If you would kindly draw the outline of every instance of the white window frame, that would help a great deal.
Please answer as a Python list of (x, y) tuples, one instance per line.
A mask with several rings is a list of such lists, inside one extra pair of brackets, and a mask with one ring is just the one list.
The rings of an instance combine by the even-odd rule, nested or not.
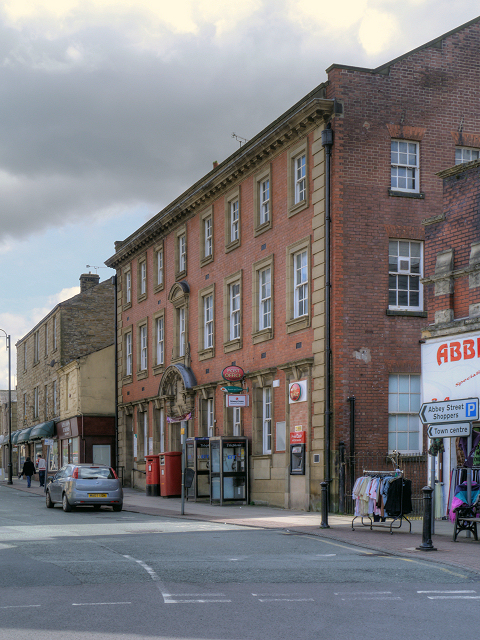
[(260, 225), (267, 223), (270, 219), (270, 178), (268, 177), (259, 182), (259, 219)]
[(214, 345), (214, 302), (213, 293), (203, 297), (203, 306), (204, 328), (204, 343), (203, 348), (206, 349), (212, 348)]
[[(423, 286), (421, 282), (423, 275), (423, 243), (419, 241), (398, 239), (389, 239), (389, 302), (388, 309), (396, 310), (423, 311)], [(402, 293), (408, 297), (407, 303), (399, 303), (399, 298)], [(412, 298), (418, 291), (418, 305), (410, 304)], [(408, 245), (408, 256), (405, 255), (407, 247), (404, 245)], [(412, 251), (413, 247), (417, 247), (419, 250)], [(393, 263), (396, 259), (396, 271)], [(393, 292), (395, 292), (395, 301), (393, 301)], [(395, 280), (395, 287), (393, 287), (393, 280)], [(404, 255), (399, 255), (401, 250)]]
[(239, 407), (233, 407), (232, 415), (233, 425), (233, 436), (241, 436), (242, 434), (241, 421), (241, 408)]
[(294, 158), (294, 205), (298, 204), (306, 199), (307, 194), (306, 175), (306, 153), (302, 153)]
[(125, 334), (125, 376), (132, 376), (133, 366), (133, 362), (132, 341), (132, 333), (131, 331)]
[(230, 316), (229, 329), (229, 339), (234, 340), (241, 337), (241, 326), (240, 319), (241, 309), (240, 282), (235, 282), (229, 285), (229, 301), (230, 311), (229, 318)]
[(469, 147), (455, 146), (455, 165), (461, 164), (474, 161), (480, 159), (480, 148)]
[[(307, 249), (302, 250), (302, 251), (295, 253), (293, 257), (294, 263), (294, 318), (308, 316), (309, 311), (308, 307), (309, 303), (309, 280), (308, 257), (308, 253)], [(299, 264), (299, 260), (301, 260), (300, 266)]]
[(156, 267), (157, 273), (157, 286), (159, 286), (163, 285), (163, 249), (161, 249), (156, 252), (157, 263)]
[(178, 309), (178, 328), (179, 344), (178, 348), (179, 356), (181, 357), (185, 356), (186, 352), (186, 308), (183, 306)]
[(160, 365), (164, 364), (164, 337), (165, 339), (164, 330), (164, 316), (156, 318), (156, 365)]
[(44, 386), (45, 402), (44, 401), (45, 410), (45, 419), (48, 419), (48, 408), (49, 410), (48, 403), (48, 386), (46, 383)]
[(391, 139), (391, 181), (390, 186), (393, 191), (397, 191), (415, 193), (419, 193), (419, 172), (420, 146), (418, 142), (414, 141), (398, 139)]
[(39, 331), (34, 332), (34, 363), (37, 363), (39, 360), (40, 344), (39, 335)]
[(144, 457), (146, 457), (149, 453), (148, 431), (148, 410), (143, 412), (143, 428), (144, 450)]
[[(272, 327), (272, 292), (271, 271), (271, 267), (269, 266), (258, 271), (258, 283), (259, 305), (259, 330), (267, 329)], [(265, 281), (262, 281), (264, 273), (265, 275)], [(267, 278), (267, 273), (268, 275), (268, 281)]]
[(262, 387), (262, 431), (263, 453), (264, 455), (272, 453), (272, 439), (273, 435), (272, 430), (272, 401), (273, 391), (272, 387)]
[(144, 295), (146, 293), (147, 287), (147, 269), (146, 260), (144, 260), (140, 265), (140, 295)]
[(125, 299), (126, 304), (130, 304), (132, 300), (132, 296), (131, 295), (132, 291), (131, 286), (131, 271), (127, 271), (125, 275), (125, 290), (126, 294)]
[(57, 380), (54, 380), (53, 383), (53, 415), (56, 416), (57, 414)]
[(209, 257), (213, 255), (213, 220), (212, 216), (208, 216), (203, 220), (204, 226), (204, 256), (205, 258)]
[(186, 234), (184, 233), (178, 237), (178, 242), (179, 264), (179, 273), (186, 271)]
[(140, 370), (143, 371), (147, 370), (148, 364), (148, 338), (147, 325), (145, 324), (140, 327), (140, 361)]
[(207, 405), (206, 409), (207, 413), (207, 433), (208, 437), (214, 437), (214, 398), (208, 398), (206, 403)]
[(236, 198), (229, 202), (230, 212), (230, 242), (234, 242), (239, 240), (239, 221), (240, 213), (239, 204), (240, 202), (238, 198)]
[[(418, 413), (420, 409), (420, 374), (390, 374), (388, 389), (388, 408), (389, 416), (388, 427), (389, 451), (399, 451), (403, 453), (419, 453), (422, 448), (422, 431)], [(403, 443), (399, 441), (399, 434), (406, 434), (407, 446), (402, 448)]]

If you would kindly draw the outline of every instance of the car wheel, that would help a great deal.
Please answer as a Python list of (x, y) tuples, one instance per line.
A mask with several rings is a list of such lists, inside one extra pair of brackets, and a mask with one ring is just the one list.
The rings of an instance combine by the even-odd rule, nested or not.
[(72, 510), (72, 506), (68, 501), (66, 494), (63, 494), (62, 503), (62, 507), (64, 512), (69, 512)]
[(113, 507), (112, 507), (114, 512), (121, 512), (122, 510), (123, 505), (119, 504), (121, 505), (113, 505)]
[(46, 507), (48, 508), (52, 508), (54, 507), (54, 503), (51, 499), (50, 493), (48, 490), (46, 493)]

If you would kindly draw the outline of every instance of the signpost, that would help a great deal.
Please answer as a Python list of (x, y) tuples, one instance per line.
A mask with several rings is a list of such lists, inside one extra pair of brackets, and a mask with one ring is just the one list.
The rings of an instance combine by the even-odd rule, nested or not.
[(438, 424), (429, 426), (427, 430), (427, 434), (429, 438), (461, 437), (468, 437), (471, 433), (471, 423), (468, 422), (464, 423)]

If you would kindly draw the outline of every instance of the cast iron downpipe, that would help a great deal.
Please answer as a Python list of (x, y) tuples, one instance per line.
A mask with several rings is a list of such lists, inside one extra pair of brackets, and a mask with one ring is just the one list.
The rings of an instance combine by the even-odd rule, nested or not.
[(331, 128), (331, 123), (328, 123), (321, 136), (322, 144), (325, 150), (325, 410), (324, 414), (325, 434), (325, 480), (328, 484), (327, 497), (328, 509), (330, 505), (331, 461), (331, 417), (330, 400), (331, 390), (330, 375), (331, 355), (330, 332), (330, 292), (331, 288), (330, 275), (330, 228), (331, 220), (330, 197), (331, 163), (331, 157), (333, 142), (333, 131)]

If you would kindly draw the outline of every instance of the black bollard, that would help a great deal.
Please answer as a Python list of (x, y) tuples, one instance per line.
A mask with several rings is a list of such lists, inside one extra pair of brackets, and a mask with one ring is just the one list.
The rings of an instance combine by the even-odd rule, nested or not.
[(435, 551), (437, 550), (433, 545), (431, 537), (432, 525), (432, 496), (433, 490), (430, 486), (426, 486), (422, 489), (424, 496), (424, 508), (423, 525), (422, 544), (416, 550), (429, 551)]
[(320, 528), (330, 528), (328, 524), (328, 481), (324, 481), (319, 484), (321, 484), (321, 490), (322, 494), (321, 501), (322, 502), (321, 507), (321, 514), (322, 518)]

